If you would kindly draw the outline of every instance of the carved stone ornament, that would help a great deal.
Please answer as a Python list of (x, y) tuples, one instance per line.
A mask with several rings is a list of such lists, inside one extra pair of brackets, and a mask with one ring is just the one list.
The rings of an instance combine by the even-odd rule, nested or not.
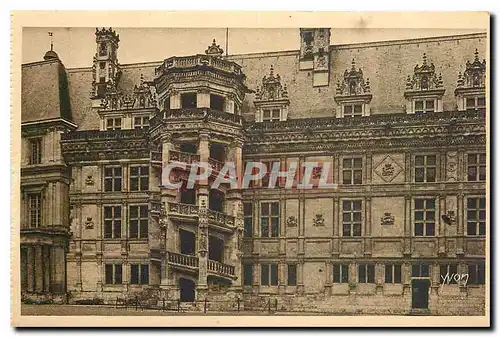
[(313, 225), (316, 226), (324, 226), (325, 224), (325, 219), (324, 219), (322, 214), (316, 214), (316, 215), (313, 221)]
[(132, 94), (125, 94), (116, 88), (115, 83), (112, 79), (108, 82), (105, 95), (101, 100), (101, 109), (106, 110), (122, 110), (144, 108), (155, 108), (157, 105), (155, 92), (145, 80), (143, 74), (141, 74), (139, 85), (135, 85)]
[(287, 227), (296, 227), (297, 225), (297, 218), (295, 216), (292, 216), (288, 217), (288, 218), (286, 222)]
[(337, 86), (336, 92), (336, 96), (357, 96), (366, 95), (370, 94), (370, 85), (368, 77), (365, 82), (364, 78), (363, 73), (361, 69), (356, 70), (355, 65), (355, 61), (353, 58), (352, 63), (351, 70), (345, 70), (344, 75), (342, 81), (338, 81)]
[(381, 217), (381, 225), (394, 225), (395, 217), (389, 212), (385, 212), (383, 217)]
[(475, 53), (474, 62), (467, 61), (465, 70), (463, 75), (459, 72), (457, 84), (457, 88), (485, 88), (486, 72), (486, 60), (479, 61), (479, 54), (476, 48)]
[(85, 181), (85, 184), (88, 186), (93, 186), (94, 184), (95, 183), (92, 175), (88, 175)]
[(428, 91), (432, 90), (441, 89), (444, 93), (442, 76), (441, 74), (437, 75), (435, 71), (435, 65), (432, 63), (428, 64), (426, 55), (424, 52), (423, 57), (423, 62), (421, 66), (417, 64), (414, 68), (414, 72), (413, 76), (408, 75), (406, 86), (406, 91)]
[(256, 89), (255, 97), (255, 101), (265, 101), (284, 100), (288, 100), (288, 94), (286, 85), (282, 85), (281, 78), (279, 74), (274, 75), (274, 69), (271, 64), (269, 76), (264, 76), (262, 80), (262, 86)]
[(213, 56), (218, 57), (222, 56), (223, 52), (223, 49), (220, 47), (221, 46), (216, 44), (216, 40), (214, 38), (212, 44), (205, 50), (205, 54)]
[(386, 182), (390, 182), (403, 171), (402, 166), (397, 163), (389, 154), (374, 168), (375, 173), (380, 177)]
[(87, 217), (85, 223), (85, 228), (88, 229), (93, 229), (94, 227), (94, 223), (91, 217)]

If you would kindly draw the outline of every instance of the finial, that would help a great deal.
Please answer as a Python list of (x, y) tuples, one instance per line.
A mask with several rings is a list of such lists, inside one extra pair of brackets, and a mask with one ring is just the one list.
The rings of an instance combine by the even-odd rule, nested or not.
[(355, 60), (353, 57), (352, 62), (352, 70), (355, 70)]
[(425, 52), (423, 55), (423, 65), (427, 65), (427, 57)]
[(142, 86), (144, 83), (144, 77), (143, 73), (141, 73), (140, 78), (140, 85)]
[[(50, 46), (50, 50), (53, 51), (53, 34), (52, 32), (48, 32), (48, 34), (50, 38), (50, 43), (51, 41)], [(476, 50), (477, 52), (477, 49)]]
[(479, 61), (477, 60), (480, 60), (478, 58), (478, 53), (479, 55), (477, 48), (475, 50), (475, 54), (474, 52), (475, 56), (475, 60)]
[(274, 69), (272, 64), (270, 67), (270, 77), (273, 77), (274, 75)]

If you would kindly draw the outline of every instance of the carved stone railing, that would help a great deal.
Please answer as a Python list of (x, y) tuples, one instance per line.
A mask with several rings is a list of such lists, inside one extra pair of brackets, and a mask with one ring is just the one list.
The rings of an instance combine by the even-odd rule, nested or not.
[(235, 224), (235, 217), (230, 215), (227, 215), (223, 213), (208, 209), (207, 212), (208, 217), (209, 221), (210, 221), (218, 225), (221, 225), (227, 227), (233, 227)]
[(170, 150), (169, 153), (169, 162), (180, 162), (185, 163), (189, 165), (200, 161), (200, 156), (197, 154), (188, 153), (184, 152)]
[(199, 264), (198, 257), (196, 256), (188, 255), (179, 253), (171, 252), (167, 252), (167, 257), (168, 263), (174, 265), (193, 269), (198, 268)]
[(212, 172), (220, 172), (222, 169), (224, 165), (224, 163), (212, 158), (209, 158), (208, 161), (209, 164), (212, 169)]
[(234, 278), (236, 277), (235, 272), (235, 267), (231, 265), (226, 264), (213, 260), (208, 260), (208, 271), (214, 273), (218, 275), (227, 277)]
[[(209, 108), (180, 108), (178, 109), (172, 109), (164, 110), (158, 114), (160, 114), (164, 121), (174, 121), (178, 119), (204, 119), (235, 123), (241, 125), (243, 124), (243, 119), (241, 115), (239, 115)], [(154, 120), (153, 123), (158, 123), (158, 120)], [(150, 122), (151, 125), (151, 119)]]
[(168, 202), (168, 213), (172, 213), (177, 214), (189, 216), (198, 216), (199, 211), (199, 207), (197, 205), (189, 204), (178, 203), (172, 202)]
[(161, 162), (162, 160), (162, 153), (160, 152), (152, 151), (151, 154), (151, 160), (154, 162)]
[(61, 134), (61, 141), (84, 140), (113, 140), (131, 138), (143, 138), (147, 136), (147, 129), (131, 129), (129, 130), (109, 130), (103, 131), (99, 130), (95, 130), (75, 131)]
[(171, 57), (165, 60), (160, 66), (155, 69), (155, 75), (159, 76), (162, 74), (171, 70), (182, 68), (209, 67), (227, 72), (232, 73), (239, 75), (241, 74), (241, 66), (233, 62), (218, 58), (213, 57), (206, 55), (199, 54), (195, 55), (183, 57)]

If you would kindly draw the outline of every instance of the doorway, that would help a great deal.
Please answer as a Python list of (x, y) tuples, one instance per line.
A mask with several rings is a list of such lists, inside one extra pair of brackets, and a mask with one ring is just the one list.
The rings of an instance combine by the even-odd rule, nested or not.
[(196, 249), (195, 245), (196, 243), (195, 234), (192, 232), (184, 230), (179, 230), (180, 248), (180, 252), (181, 254), (190, 255), (195, 255), (195, 251)]
[(209, 260), (215, 260), (213, 261), (223, 262), (223, 250), (224, 244), (223, 240), (213, 236), (209, 236)]
[(428, 279), (412, 279), (412, 308), (424, 309), (428, 309), (429, 289), (429, 283), (430, 283)]
[(194, 302), (195, 300), (195, 282), (189, 279), (183, 278), (179, 278), (180, 297), (180, 301), (183, 302)]

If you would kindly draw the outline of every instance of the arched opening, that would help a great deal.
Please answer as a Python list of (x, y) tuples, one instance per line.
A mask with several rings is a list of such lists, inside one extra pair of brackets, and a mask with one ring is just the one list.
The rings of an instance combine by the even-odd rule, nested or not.
[(195, 234), (192, 232), (184, 230), (179, 230), (180, 250), (181, 255), (182, 254), (191, 255), (195, 255), (196, 249), (196, 243)]
[(223, 262), (223, 252), (224, 244), (223, 240), (213, 236), (209, 236), (209, 249), (208, 247), (209, 253), (209, 259), (221, 262)]
[(194, 302), (195, 300), (195, 282), (189, 279), (184, 278), (180, 278), (179, 280), (180, 296), (180, 301), (183, 302)]

